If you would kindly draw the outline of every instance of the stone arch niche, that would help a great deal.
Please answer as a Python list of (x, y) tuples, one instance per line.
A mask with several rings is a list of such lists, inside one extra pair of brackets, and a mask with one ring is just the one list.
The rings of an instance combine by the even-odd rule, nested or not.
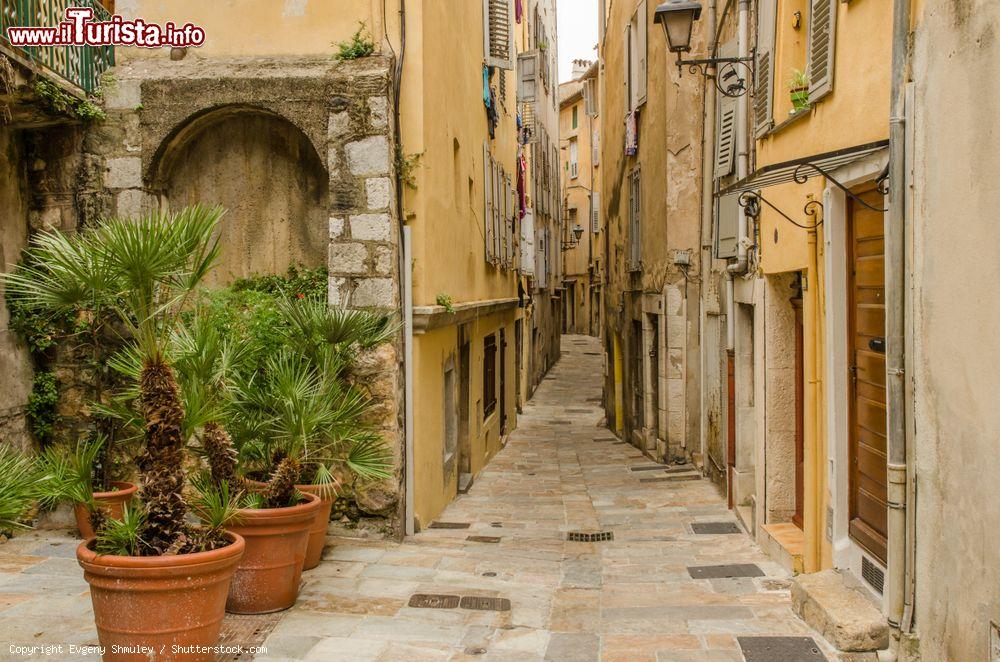
[(220, 258), (206, 284), (221, 285), (255, 274), (279, 274), (294, 264), (312, 268), (326, 266), (329, 241), (328, 218), (329, 179), (323, 164), (312, 142), (295, 124), (275, 113), (263, 109), (241, 106), (229, 106), (210, 110), (187, 120), (164, 141), (153, 158), (151, 185), (159, 197), (161, 208), (176, 209), (192, 204), (220, 205), (227, 210), (219, 229)]

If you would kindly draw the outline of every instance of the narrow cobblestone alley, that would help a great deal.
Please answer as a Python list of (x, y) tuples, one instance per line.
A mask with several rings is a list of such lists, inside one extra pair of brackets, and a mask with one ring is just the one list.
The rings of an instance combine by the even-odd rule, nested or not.
[[(767, 560), (746, 534), (695, 535), (690, 526), (696, 522), (735, 522), (715, 487), (703, 480), (670, 480), (663, 471), (632, 471), (653, 464), (599, 426), (602, 366), (597, 339), (564, 335), (563, 356), (528, 404), (509, 442), (476, 481), (468, 494), (458, 498), (441, 516), (436, 525), (465, 525), (469, 528), (431, 528), (403, 544), (339, 543), (327, 552), (327, 562), (311, 573), (297, 607), (286, 615), (267, 641), (269, 657), (320, 660), (528, 660), (634, 662), (741, 660), (736, 635), (813, 635), (791, 612), (784, 570)], [(510, 611), (412, 608), (407, 603), (414, 594), (497, 597), (510, 600)], [(691, 579), (687, 566), (757, 563), (765, 578)], [(568, 532), (613, 532), (612, 542), (566, 542)]]
[[(736, 522), (716, 488), (708, 481), (652, 469), (652, 462), (599, 426), (601, 365), (597, 339), (566, 336), (562, 357), (528, 405), (507, 445), (478, 478), (468, 494), (459, 497), (440, 517), (433, 527), (402, 543), (338, 540), (326, 549), (325, 562), (306, 574), (297, 606), (279, 616), (258, 660), (383, 661), (460, 660), (662, 662), (743, 660), (737, 636), (765, 635), (817, 636), (791, 612), (785, 571), (767, 559), (745, 533), (696, 534), (691, 525), (701, 522)], [(96, 643), (88, 596), (72, 554), (78, 541), (36, 531), (0, 548), (0, 606), (0, 627), (33, 643)], [(727, 579), (692, 579), (688, 567), (755, 563), (765, 576)], [(411, 597), (417, 594), (504, 599), (510, 604), (445, 604), (438, 608), (410, 607)], [(614, 540), (599, 542), (567, 542), (567, 532), (611, 532)]]

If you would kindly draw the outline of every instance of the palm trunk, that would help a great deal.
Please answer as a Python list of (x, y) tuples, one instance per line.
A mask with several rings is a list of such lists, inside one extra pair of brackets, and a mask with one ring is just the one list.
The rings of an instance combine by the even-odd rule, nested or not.
[(217, 485), (228, 484), (232, 495), (244, 490), (243, 478), (237, 473), (237, 452), (228, 433), (222, 425), (216, 422), (210, 422), (205, 425), (202, 441), (209, 463), (213, 482)]
[(185, 443), (182, 434), (183, 408), (179, 390), (172, 368), (161, 361), (144, 364), (140, 379), (140, 397), (146, 425), (146, 451), (142, 460), (141, 497), (147, 512), (146, 523), (141, 537), (144, 544), (151, 554), (159, 555), (180, 550), (185, 536), (187, 506), (181, 494), (186, 480), (183, 467)]
[(265, 494), (269, 507), (275, 508), (290, 506), (295, 490), (295, 485), (299, 479), (301, 472), (301, 466), (298, 460), (293, 457), (285, 457), (277, 466), (266, 489)]

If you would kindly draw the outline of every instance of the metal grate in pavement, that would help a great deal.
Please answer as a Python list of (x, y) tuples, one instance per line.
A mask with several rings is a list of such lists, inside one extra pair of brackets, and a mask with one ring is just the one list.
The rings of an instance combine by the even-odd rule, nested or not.
[(228, 650), (233, 649), (237, 652), (220, 654), (215, 657), (216, 662), (247, 662), (255, 657), (248, 651), (252, 647), (260, 647), (282, 618), (280, 613), (258, 615), (236, 615), (226, 614), (221, 625), (219, 641), (220, 650)]
[(466, 596), (461, 598), (460, 606), (462, 609), (482, 611), (511, 611), (511, 603), (509, 599), (503, 598), (476, 596)]
[(599, 532), (567, 532), (567, 540), (577, 542), (595, 542), (614, 541), (614, 534), (610, 531), (603, 531)]
[(713, 579), (743, 577), (762, 577), (766, 575), (762, 571), (756, 564), (728, 564), (726, 565), (716, 565), (687, 567), (690, 576), (694, 579)]
[(826, 656), (822, 653), (814, 640), (809, 637), (779, 636), (752, 637), (747, 636), (736, 637), (746, 662), (818, 662), (827, 660)]
[(629, 468), (632, 472), (649, 471), (655, 471), (657, 470), (662, 471), (667, 468), (663, 465), (653, 464), (655, 465), (640, 465), (630, 466)]
[(696, 522), (691, 525), (693, 533), (705, 535), (734, 534), (739, 534), (743, 532), (735, 522)]
[(487, 543), (498, 543), (501, 541), (501, 537), (497, 536), (493, 536), (473, 535), (474, 536), (469, 536), (465, 539), (470, 542)]
[(415, 608), (448, 609), (453, 609), (458, 607), (460, 603), (460, 597), (456, 595), (436, 594), (413, 594), (408, 603), (408, 607)]
[(429, 526), (430, 529), (466, 529), (470, 528), (470, 523), (464, 522), (452, 522), (434, 521)]
[(638, 481), (641, 483), (650, 483), (673, 482), (677, 482), (697, 480), (701, 479), (701, 475), (676, 475), (672, 476), (667, 476), (651, 478), (643, 478)]

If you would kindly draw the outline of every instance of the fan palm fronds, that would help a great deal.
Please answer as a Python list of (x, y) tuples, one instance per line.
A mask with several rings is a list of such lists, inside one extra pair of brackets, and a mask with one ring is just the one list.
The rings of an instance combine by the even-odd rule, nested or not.
[(6, 529), (17, 528), (28, 528), (21, 520), (31, 506), (36, 496), (36, 474), (33, 470), (32, 463), (28, 456), (5, 444), (0, 444), (0, 528)]

